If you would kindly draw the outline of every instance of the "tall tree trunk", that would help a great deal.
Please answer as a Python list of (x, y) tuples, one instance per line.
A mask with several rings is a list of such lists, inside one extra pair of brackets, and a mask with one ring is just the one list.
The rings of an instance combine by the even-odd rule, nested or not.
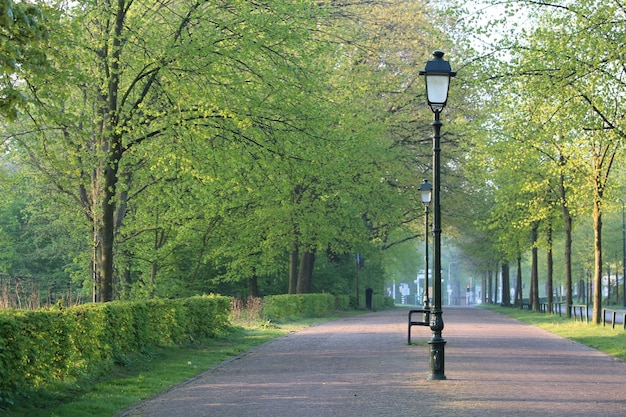
[(517, 260), (517, 266), (516, 285), (515, 306), (522, 308), (523, 296), (522, 289), (523, 285), (522, 284), (522, 265), (521, 267), (522, 262), (521, 255), (518, 255)]
[(288, 294), (297, 294), (298, 276), (298, 260), (299, 254), (297, 245), (292, 243), (292, 248), (289, 253), (289, 277)]
[(100, 234), (102, 248), (100, 260), (100, 265), (102, 274), (101, 279), (100, 291), (101, 301), (106, 302), (113, 300), (113, 254), (114, 232), (114, 221), (115, 203), (113, 202), (115, 183), (113, 176), (112, 169), (108, 169), (107, 181), (105, 183), (107, 187), (102, 205), (102, 210), (103, 216)]
[(538, 283), (538, 250), (537, 246), (538, 234), (538, 223), (534, 223), (531, 233), (532, 249), (531, 281), (530, 299), (529, 301), (532, 306), (532, 310), (536, 312), (540, 311), (539, 310)]
[(616, 285), (615, 292), (616, 296), (615, 299), (615, 303), (618, 304), (619, 302), (619, 274), (617, 269), (616, 268), (615, 275), (615, 279)]
[[(567, 204), (563, 204), (562, 208), (563, 212), (565, 235), (564, 247), (565, 269), (565, 273), (566, 307), (573, 304), (572, 283), (572, 219)], [(571, 312), (569, 308), (566, 308), (566, 317), (571, 318)]]
[[(564, 250), (565, 272), (566, 302), (566, 306), (572, 305), (573, 304), (572, 283), (572, 217), (568, 207), (565, 184), (565, 177), (561, 171), (559, 185), (560, 191), (562, 214), (564, 222)], [(562, 168), (564, 166), (566, 161), (562, 154), (558, 159)], [(567, 318), (571, 318), (571, 312), (569, 307), (565, 308)]]
[(601, 243), (602, 231), (602, 219), (600, 203), (600, 198), (596, 197), (594, 200), (593, 214), (594, 234), (594, 248), (595, 260), (594, 264), (593, 297), (593, 315), (592, 322), (599, 325), (602, 321), (601, 317), (602, 305), (602, 284), (601, 280), (602, 270), (602, 247)]
[(553, 259), (552, 236), (552, 225), (550, 221), (546, 232), (547, 234), (547, 258), (546, 262), (547, 266), (547, 304), (548, 312), (552, 312), (553, 296)]
[[(298, 293), (299, 279), (300, 274), (298, 266), (299, 250), (298, 235), (299, 235), (297, 223), (292, 220), (292, 231), (291, 229), (292, 238), (289, 256), (289, 277), (288, 294), (294, 294)], [(294, 207), (301, 203), (303, 192), (303, 188), (301, 184), (296, 184), (292, 191), (292, 204)]]
[(502, 265), (502, 304), (507, 307), (510, 306), (510, 267), (508, 262), (503, 262)]
[(151, 270), (149, 284), (149, 290), (148, 294), (150, 299), (154, 298), (155, 296), (156, 283), (156, 279), (158, 272), (158, 261), (154, 259), (151, 263)]
[(306, 294), (311, 292), (311, 287), (313, 267), (314, 267), (315, 256), (314, 252), (309, 250), (310, 249), (305, 249), (302, 254), (301, 259), (298, 281), (297, 290), (297, 294)]
[(118, 110), (118, 95), (120, 87), (120, 80), (121, 74), (120, 65), (123, 46), (123, 38), (122, 34), (125, 29), (125, 21), (127, 6), (123, 1), (119, 1), (116, 10), (112, 44), (109, 51), (109, 45), (105, 44), (102, 51), (102, 57), (105, 62), (110, 55), (110, 70), (107, 81), (107, 92), (102, 97), (103, 110), (101, 132), (101, 150), (107, 154), (103, 168), (103, 196), (101, 205), (102, 213), (102, 220), (100, 234), (102, 248), (100, 266), (102, 272), (101, 281), (101, 302), (113, 301), (114, 254), (115, 214), (118, 177), (119, 165), (123, 152), (122, 136), (114, 130), (118, 127), (119, 117)]
[(92, 302), (100, 302), (100, 280), (101, 282), (100, 274), (99, 261), (100, 257), (99, 253), (101, 248), (99, 243), (100, 241), (98, 232), (95, 224), (93, 224), (93, 228), (92, 232), (93, 236), (92, 249), (92, 258), (90, 262), (90, 266), (92, 277)]
[(493, 271), (489, 270), (488, 273), (488, 296), (489, 304), (494, 304), (495, 302), (494, 298), (493, 285)]
[(610, 265), (608, 265), (607, 276), (607, 300), (610, 300), (611, 294), (611, 270)]
[(487, 302), (487, 294), (488, 290), (487, 287), (487, 272), (485, 271), (486, 272), (482, 275), (481, 284), (482, 293), (481, 296), (481, 300), (482, 304), (486, 304)]
[(257, 298), (260, 296), (258, 284), (258, 277), (256, 273), (256, 271), (254, 271), (252, 276), (248, 279), (248, 292), (250, 297), (254, 297)]

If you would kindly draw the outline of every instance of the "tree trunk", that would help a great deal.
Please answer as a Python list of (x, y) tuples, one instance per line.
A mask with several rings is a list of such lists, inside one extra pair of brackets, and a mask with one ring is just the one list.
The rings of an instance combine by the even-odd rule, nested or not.
[(552, 238), (552, 226), (550, 222), (546, 232), (547, 234), (547, 258), (546, 262), (547, 266), (547, 311), (552, 313), (553, 295), (553, 261)]
[(151, 270), (149, 282), (149, 290), (148, 294), (150, 299), (154, 298), (155, 296), (156, 283), (156, 279), (158, 272), (158, 264), (157, 260), (153, 260), (151, 264)]
[(615, 303), (618, 304), (619, 304), (619, 274), (617, 269), (615, 272), (615, 280), (616, 284), (615, 293)]
[[(295, 220), (292, 225), (292, 231), (291, 229), (292, 238), (289, 256), (289, 277), (288, 294), (294, 294), (299, 293), (299, 283), (301, 271), (299, 271), (298, 265), (299, 251), (298, 234), (299, 236), (298, 228)], [(296, 184), (292, 191), (292, 204), (295, 208), (301, 202), (303, 191), (302, 185)]]
[[(564, 234), (565, 232), (564, 249), (565, 275), (566, 299), (566, 308), (565, 310), (567, 319), (571, 317), (571, 312), (568, 306), (573, 304), (572, 285), (572, 261), (571, 257), (572, 247), (572, 217), (568, 207), (566, 195), (565, 182), (565, 177), (561, 172), (559, 186), (560, 190), (562, 214), (564, 222)], [(560, 154), (559, 161), (562, 168), (565, 165), (566, 159)]]
[(289, 277), (288, 294), (297, 294), (298, 276), (298, 260), (299, 254), (297, 245), (293, 244), (289, 254)]
[(482, 304), (486, 304), (487, 302), (487, 294), (488, 290), (487, 285), (487, 273), (485, 270), (485, 272), (482, 276), (481, 285), (482, 291), (481, 298)]
[(601, 244), (602, 228), (602, 220), (600, 202), (600, 198), (596, 197), (594, 200), (593, 216), (594, 232), (594, 251), (595, 255), (593, 289), (593, 313), (592, 322), (599, 325), (602, 321), (601, 317), (602, 313), (602, 284), (601, 280), (602, 270), (602, 248)]
[[(572, 218), (566, 204), (563, 204), (563, 212), (565, 235), (564, 247), (565, 269), (565, 274), (566, 306), (573, 305), (572, 284)], [(571, 312), (568, 306), (565, 310), (567, 319), (571, 317)]]
[(518, 255), (517, 262), (517, 267), (516, 286), (515, 301), (515, 305), (520, 308), (522, 307), (523, 298), (522, 287), (523, 287), (522, 282), (522, 269), (521, 264), (522, 262), (521, 255)]
[(96, 303), (100, 301), (100, 280), (101, 282), (99, 264), (100, 254), (99, 256), (100, 251), (99, 236), (95, 225), (94, 223), (92, 232), (93, 236), (92, 249), (92, 258), (90, 262), (90, 266), (92, 278), (92, 302)]
[(503, 262), (502, 265), (502, 304), (507, 307), (510, 306), (510, 267), (508, 262)]
[(532, 228), (531, 236), (532, 244), (532, 250), (531, 281), (530, 298), (529, 302), (532, 306), (532, 311), (539, 312), (538, 281), (538, 250), (536, 245), (538, 238), (538, 223), (535, 223)]
[(302, 254), (299, 273), (297, 289), (297, 294), (306, 294), (311, 292), (311, 286), (313, 267), (314, 267), (315, 255), (312, 251), (306, 249)]
[(607, 300), (610, 300), (611, 294), (611, 270), (610, 265), (608, 265), (607, 274)]
[(258, 278), (256, 272), (254, 272), (252, 276), (248, 279), (248, 292), (250, 297), (254, 297), (257, 298), (260, 296), (258, 284)]

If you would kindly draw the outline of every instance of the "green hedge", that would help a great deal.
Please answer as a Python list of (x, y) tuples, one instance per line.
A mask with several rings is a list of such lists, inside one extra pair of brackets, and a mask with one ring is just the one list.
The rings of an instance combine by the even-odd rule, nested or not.
[(393, 298), (381, 295), (374, 294), (373, 297), (373, 308), (378, 309), (394, 308), (395, 306), (395, 302)]
[(351, 304), (352, 301), (351, 296), (347, 295), (337, 295), (335, 298), (335, 308), (338, 310), (348, 310), (354, 307)]
[(131, 354), (143, 352), (149, 347), (188, 343), (195, 340), (213, 336), (229, 326), (230, 298), (215, 296), (200, 296), (179, 300), (153, 300), (142, 302), (116, 302), (101, 304), (90, 304), (59, 310), (24, 311), (20, 310), (0, 310), (0, 403), (9, 402), (17, 395), (52, 382), (66, 380), (106, 369), (111, 363)]
[(265, 296), (263, 302), (263, 314), (267, 319), (274, 320), (282, 320), (306, 316), (320, 317), (338, 308), (335, 296), (328, 294), (286, 294), (284, 295)]
[[(356, 308), (356, 297), (348, 295), (340, 295), (334, 296), (330, 294), (284, 294), (264, 297), (263, 302), (263, 315), (266, 319), (273, 320), (282, 320), (307, 316), (319, 317), (327, 314), (335, 310), (347, 310)], [(393, 298), (374, 294), (372, 302), (374, 309), (394, 308), (394, 303)], [(361, 308), (364, 306), (365, 298), (361, 302)]]

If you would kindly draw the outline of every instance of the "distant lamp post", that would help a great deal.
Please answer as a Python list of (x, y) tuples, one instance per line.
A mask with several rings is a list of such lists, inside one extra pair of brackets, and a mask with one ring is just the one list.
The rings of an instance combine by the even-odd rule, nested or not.
[(446, 342), (442, 337), (442, 331), (444, 327), (442, 316), (441, 265), (441, 218), (440, 195), (440, 132), (442, 124), (440, 120), (440, 114), (447, 102), (450, 79), (455, 76), (456, 72), (452, 70), (449, 62), (443, 59), (444, 52), (438, 50), (433, 53), (434, 58), (428, 61), (424, 70), (420, 71), (420, 75), (425, 76), (426, 91), (428, 104), (434, 114), (433, 131), (433, 252), (433, 306), (430, 316), (430, 327), (433, 335), (429, 342), (430, 348), (430, 369), (429, 380), (445, 380), (445, 362), (444, 349)]
[(423, 304), (425, 308), (429, 308), (429, 235), (428, 231), (429, 221), (429, 206), (431, 202), (432, 194), (432, 184), (429, 183), (427, 179), (424, 179), (422, 184), (420, 185), (421, 199), (425, 209), (425, 260), (424, 287), (425, 287), (424, 291)]

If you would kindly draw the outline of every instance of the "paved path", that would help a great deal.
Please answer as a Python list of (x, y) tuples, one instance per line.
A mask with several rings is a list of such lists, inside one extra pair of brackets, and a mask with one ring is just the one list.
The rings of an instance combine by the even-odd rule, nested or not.
[(479, 416), (483, 417), (508, 416), (626, 416), (626, 363), (594, 350), (501, 315), (477, 308), (444, 308), (444, 337), (447, 341), (445, 353), (445, 381), (427, 381), (430, 331), (427, 327), (413, 327), (413, 345), (408, 345), (406, 339), (408, 310), (400, 309), (371, 313), (318, 325), (272, 341), (221, 365), (120, 415), (128, 417), (242, 417), (246, 416), (279, 417)]

